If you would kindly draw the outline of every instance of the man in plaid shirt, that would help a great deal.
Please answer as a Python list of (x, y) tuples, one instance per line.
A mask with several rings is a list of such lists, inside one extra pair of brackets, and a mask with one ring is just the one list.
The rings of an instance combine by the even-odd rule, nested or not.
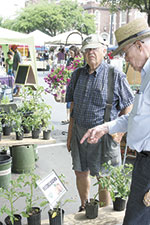
[[(66, 101), (71, 103), (71, 117), (68, 132), (67, 145), (68, 151), (71, 151), (73, 166), (73, 170), (75, 171), (77, 187), (81, 201), (81, 205), (79, 209), (80, 212), (84, 210), (85, 204), (89, 196), (90, 182), (90, 175), (99, 177), (99, 172), (104, 172), (102, 164), (111, 160), (112, 165), (117, 166), (121, 164), (120, 142), (122, 134), (118, 135), (115, 141), (110, 135), (104, 138), (100, 139), (98, 143), (93, 145), (90, 144), (85, 141), (81, 146), (80, 141), (82, 137), (88, 129), (100, 124), (104, 123), (104, 114), (106, 106), (108, 86), (108, 77), (110, 65), (103, 61), (105, 47), (97, 35), (90, 35), (82, 42), (82, 49), (87, 65), (74, 71), (71, 78), (71, 81), (67, 89), (66, 97)], [(114, 78), (113, 93), (112, 108), (110, 114), (110, 120), (113, 120), (122, 114), (126, 114), (131, 111), (133, 99), (133, 94), (126, 79), (126, 75), (114, 68)]]

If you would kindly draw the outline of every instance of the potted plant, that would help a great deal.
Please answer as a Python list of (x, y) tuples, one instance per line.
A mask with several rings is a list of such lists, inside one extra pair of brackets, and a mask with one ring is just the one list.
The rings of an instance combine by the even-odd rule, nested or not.
[(63, 203), (60, 201), (58, 201), (56, 206), (52, 209), (51, 208), (48, 212), (49, 218), (49, 224), (52, 225), (63, 225), (64, 218), (64, 214), (65, 212), (62, 208), (67, 202), (71, 202), (74, 200), (66, 199)]
[(109, 192), (111, 185), (110, 181), (110, 177), (107, 175), (105, 175), (105, 176), (100, 173), (99, 172), (99, 177), (97, 182), (93, 185), (96, 186), (94, 185), (99, 185), (99, 192), (98, 190), (99, 196), (99, 201), (100, 207), (108, 206), (110, 203), (111, 198), (110, 196), (110, 192)]
[(109, 164), (105, 164), (105, 165), (109, 172), (110, 184), (111, 184), (108, 189), (109, 189), (110, 193), (113, 203), (114, 210), (119, 211), (120, 211), (124, 210), (126, 201), (127, 197), (128, 198), (130, 191), (131, 177), (130, 173), (131, 174), (133, 167), (133, 165), (132, 164), (128, 164), (122, 165), (115, 167), (108, 163)]
[[(23, 92), (23, 98), (24, 98), (22, 106), (21, 105), (20, 110), (22, 110), (24, 114), (23, 125), (27, 127), (30, 130), (32, 130), (32, 138), (38, 138), (39, 136), (40, 130), (43, 124), (43, 130), (47, 130), (50, 123), (51, 115), (51, 106), (50, 106), (45, 103), (44, 102), (43, 94), (47, 94), (46, 93), (43, 87), (39, 86), (36, 91), (29, 87), (28, 88), (26, 87)], [(34, 137), (35, 129), (36, 130), (36, 134)]]
[[(73, 202), (73, 200), (69, 199), (67, 199), (63, 201), (62, 200), (57, 202), (55, 207), (54, 208), (49, 210), (48, 212), (49, 218), (49, 224), (52, 225), (63, 225), (64, 215), (65, 211), (62, 208), (65, 204), (69, 202)], [(65, 177), (62, 173), (59, 177), (62, 183), (65, 184), (65, 180), (64, 179)]]
[(34, 206), (37, 205), (37, 201), (42, 198), (40, 197), (42, 196), (36, 196), (34, 195), (34, 191), (37, 187), (37, 183), (36, 183), (40, 178), (39, 176), (32, 172), (30, 174), (26, 174), (25, 176), (24, 187), (28, 186), (29, 188), (29, 192), (25, 193), (26, 199), (25, 201), (26, 203), (25, 211), (23, 213), (22, 211), (22, 216), (27, 218), (28, 225), (41, 225), (41, 211), (40, 207), (46, 206), (45, 205), (49, 202), (43, 197), (42, 199), (45, 199), (39, 204), (38, 202), (38, 206)]
[(19, 210), (15, 208), (14, 204), (20, 197), (24, 197), (26, 195), (21, 191), (20, 190), (22, 189), (22, 185), (21, 185), (23, 182), (24, 181), (22, 176), (21, 175), (15, 180), (11, 180), (10, 183), (10, 187), (3, 189), (5, 188), (0, 188), (0, 197), (2, 197), (7, 200), (8, 200), (10, 207), (5, 206), (7, 205), (2, 206), (0, 210), (0, 214), (6, 213), (7, 214), (7, 218), (6, 216), (5, 221), (6, 225), (20, 225), (22, 224), (21, 221), (22, 218), (21, 215), (15, 213)]
[(18, 111), (17, 110), (14, 114), (14, 120), (13, 118), (14, 122), (13, 130), (16, 134), (16, 140), (22, 140), (23, 138), (23, 134), (24, 132), (22, 122), (23, 116), (22, 112)]
[(39, 135), (41, 131), (42, 123), (41, 116), (41, 112), (37, 110), (38, 111), (36, 111), (31, 115), (28, 117), (28, 122), (30, 125), (32, 132), (32, 138), (35, 139), (39, 138)]
[(50, 139), (50, 134), (52, 129), (53, 131), (54, 127), (53, 125), (50, 129), (51, 123), (51, 106), (46, 104), (43, 102), (42, 104), (41, 102), (40, 108), (41, 112), (43, 112), (41, 115), (42, 125), (43, 135), (43, 139), (47, 140)]
[(9, 112), (5, 112), (3, 110), (1, 113), (3, 126), (2, 124), (3, 134), (3, 135), (7, 135), (6, 136), (10, 135), (10, 134), (12, 130), (13, 123), (14, 117), (14, 110), (10, 108)]
[(89, 219), (93, 219), (97, 217), (98, 215), (99, 202), (96, 198), (98, 194), (97, 192), (92, 199), (91, 197), (89, 201), (87, 200), (85, 204), (85, 213), (87, 218)]

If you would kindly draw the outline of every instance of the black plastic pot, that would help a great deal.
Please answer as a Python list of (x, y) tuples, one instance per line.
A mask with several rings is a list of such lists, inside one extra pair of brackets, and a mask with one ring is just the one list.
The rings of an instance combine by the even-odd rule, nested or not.
[(36, 130), (32, 130), (32, 138), (34, 139), (38, 139), (40, 134), (40, 129)]
[(93, 219), (97, 217), (98, 215), (99, 201), (95, 199), (96, 200), (90, 200), (90, 202), (86, 202), (85, 208), (86, 216), (88, 219)]
[(49, 219), (49, 224), (52, 225), (63, 225), (64, 217), (64, 210), (62, 209), (57, 209), (59, 210), (57, 214), (53, 219), (52, 216), (52, 210), (50, 210), (48, 211)]
[(12, 127), (6, 126), (4, 126), (3, 129), (3, 135), (5, 136), (9, 136), (12, 130)]
[[(22, 225), (22, 221), (21, 223), (22, 217), (18, 214), (16, 214), (14, 215), (17, 220), (14, 221), (14, 225)], [(12, 225), (12, 221), (11, 223), (10, 218), (8, 215), (5, 219), (5, 221), (6, 225)]]
[(30, 130), (25, 126), (23, 126), (24, 133), (27, 133), (25, 134), (30, 133)]
[(21, 133), (16, 132), (16, 140), (23, 140), (24, 133), (20, 134)]
[(49, 140), (50, 138), (51, 130), (46, 130), (48, 131), (43, 131), (43, 139), (45, 140)]
[(118, 198), (118, 196), (115, 200), (114, 202), (113, 200), (113, 209), (116, 211), (123, 211), (125, 209), (126, 205), (126, 200), (125, 200), (121, 198)]
[(41, 225), (41, 209), (37, 207), (33, 207), (31, 213), (29, 213), (33, 215), (29, 215), (29, 217), (27, 219), (28, 225)]

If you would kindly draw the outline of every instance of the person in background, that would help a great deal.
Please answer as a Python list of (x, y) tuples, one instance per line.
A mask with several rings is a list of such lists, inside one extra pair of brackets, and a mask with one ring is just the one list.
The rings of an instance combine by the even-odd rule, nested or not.
[[(16, 74), (18, 66), (21, 62), (22, 61), (20, 52), (18, 50), (17, 45), (13, 45), (12, 44), (11, 49), (14, 53), (13, 60), (13, 71), (15, 78), (16, 76)], [(19, 96), (20, 90), (20, 86), (15, 86), (17, 87), (13, 90), (15, 90), (14, 97), (15, 97)]]
[(57, 63), (60, 64), (64, 64), (65, 60), (65, 51), (64, 47), (60, 47), (62, 48), (59, 48), (59, 52), (57, 54)]
[[(81, 50), (83, 53), (87, 64), (84, 67), (76, 69), (71, 76), (71, 80), (68, 86), (66, 94), (66, 102), (71, 102), (71, 116), (68, 130), (67, 145), (68, 151), (71, 152), (73, 167), (76, 177), (76, 183), (81, 202), (79, 213), (85, 209), (85, 203), (89, 197), (90, 185), (90, 175), (95, 176), (100, 179), (99, 172), (104, 172), (103, 163), (106, 162), (111, 161), (112, 165), (119, 166), (121, 162), (120, 141), (123, 134), (119, 134), (112, 138), (112, 136), (105, 136), (105, 138), (94, 145), (88, 144), (87, 142), (81, 145), (80, 141), (84, 133), (90, 128), (104, 122), (105, 109), (108, 109), (107, 104), (107, 96), (108, 90), (112, 87), (108, 87), (108, 74), (110, 74), (110, 65), (104, 62), (103, 58), (105, 54), (106, 48), (104, 41), (100, 39), (98, 35), (92, 34), (83, 40)], [(119, 115), (128, 113), (131, 109), (134, 96), (124, 73), (114, 68), (113, 74), (114, 82), (109, 82), (110, 86), (112, 86), (113, 97), (112, 102), (112, 108), (108, 119), (112, 120), (113, 118), (117, 118)], [(99, 192), (101, 192), (101, 187), (99, 187)]]
[[(69, 49), (69, 54), (70, 56), (67, 61), (66, 66), (70, 66), (75, 57), (80, 55), (80, 53), (79, 49), (75, 46), (72, 45)], [(63, 120), (61, 123), (64, 125), (69, 123), (70, 119), (70, 108), (71, 102), (67, 102), (66, 106), (67, 114), (67, 120)]]
[(6, 72), (9, 76), (10, 75), (14, 76), (13, 71), (13, 53), (10, 51), (8, 51), (7, 54), (8, 58), (6, 60)]
[(47, 50), (46, 49), (43, 55), (45, 61), (46, 59), (48, 62), (49, 58), (49, 54)]
[(125, 57), (126, 62), (128, 62), (133, 67), (135, 71), (141, 72), (141, 85), (135, 96), (135, 98), (132, 111), (128, 114), (120, 117), (115, 120), (97, 126), (88, 130), (81, 140), (80, 142), (82, 145), (86, 138), (89, 144), (93, 144), (97, 143), (99, 139), (101, 139), (103, 135), (108, 133), (111, 134), (118, 132), (127, 132), (127, 144), (129, 148), (135, 150), (137, 155), (134, 164), (132, 175), (132, 179), (130, 191), (124, 219), (123, 225), (150, 225), (150, 125), (149, 127), (150, 121), (150, 28), (148, 24), (144, 18), (138, 18), (116, 30), (115, 34), (118, 44), (118, 48), (114, 51), (113, 55), (120, 54)]

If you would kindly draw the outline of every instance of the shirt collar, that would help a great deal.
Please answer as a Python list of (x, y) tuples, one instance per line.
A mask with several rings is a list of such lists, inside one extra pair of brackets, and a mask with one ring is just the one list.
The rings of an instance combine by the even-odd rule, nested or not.
[[(105, 63), (103, 59), (102, 61), (96, 69), (94, 73), (94, 76), (98, 76), (97, 75), (103, 68)], [(88, 72), (89, 70), (89, 65), (87, 63), (86, 68)]]
[(150, 59), (149, 57), (141, 71), (141, 77), (143, 78), (145, 74), (150, 73)]

